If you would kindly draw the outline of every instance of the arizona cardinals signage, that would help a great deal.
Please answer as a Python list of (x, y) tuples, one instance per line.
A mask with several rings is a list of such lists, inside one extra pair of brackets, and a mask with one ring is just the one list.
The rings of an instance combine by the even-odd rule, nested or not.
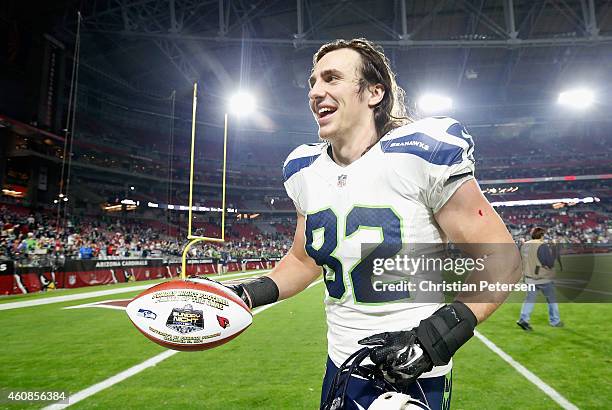
[[(151, 259), (66, 260), (62, 266), (52, 267), (15, 267), (14, 261), (6, 260), (0, 261), (0, 295), (29, 293), (58, 288), (74, 288), (88, 286), (177, 277), (180, 273), (181, 266), (180, 261), (169, 261), (159, 258)], [(241, 261), (229, 261), (228, 266), (228, 272), (234, 272), (242, 270), (271, 269), (280, 258), (254, 258)], [(218, 260), (213, 258), (194, 258), (187, 260), (187, 275), (196, 275), (217, 274), (217, 266)]]

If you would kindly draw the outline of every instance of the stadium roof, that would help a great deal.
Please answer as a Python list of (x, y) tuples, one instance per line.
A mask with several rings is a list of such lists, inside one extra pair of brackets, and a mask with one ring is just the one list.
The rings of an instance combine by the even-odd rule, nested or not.
[[(187, 95), (194, 81), (201, 81), (210, 96), (224, 96), (239, 83), (260, 91), (269, 107), (281, 113), (294, 113), (293, 107), (304, 102), (312, 54), (322, 42), (337, 38), (367, 37), (383, 45), (409, 98), (413, 100), (422, 92), (434, 89), (452, 95), (460, 108), (477, 112), (480, 117), (502, 121), (547, 114), (561, 87), (577, 83), (591, 85), (606, 99), (612, 79), (612, 1), (578, 0), (369, 0), (335, 1), (305, 0), (282, 1), (210, 0), (101, 0), (81, 3), (81, 67), (91, 74), (144, 94), (167, 95), (174, 89)], [(51, 31), (71, 48), (75, 43), (78, 1), (64, 1), (45, 6), (41, 14), (54, 21)], [(604, 118), (608, 109), (601, 109)], [(609, 99), (601, 102), (610, 105)]]

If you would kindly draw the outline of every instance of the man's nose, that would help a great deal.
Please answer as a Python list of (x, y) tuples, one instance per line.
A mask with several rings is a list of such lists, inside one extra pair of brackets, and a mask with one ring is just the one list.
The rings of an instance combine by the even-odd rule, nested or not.
[(320, 82), (316, 82), (309, 91), (308, 96), (310, 100), (315, 100), (319, 98), (323, 98), (325, 94), (325, 91), (323, 86)]

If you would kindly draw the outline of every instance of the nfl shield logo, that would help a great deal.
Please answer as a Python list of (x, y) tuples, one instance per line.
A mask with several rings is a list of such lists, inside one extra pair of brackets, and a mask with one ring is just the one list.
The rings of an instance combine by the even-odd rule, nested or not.
[(347, 179), (347, 175), (341, 174), (343, 175), (339, 175), (338, 178), (337, 186), (341, 188), (345, 186), (346, 184)]

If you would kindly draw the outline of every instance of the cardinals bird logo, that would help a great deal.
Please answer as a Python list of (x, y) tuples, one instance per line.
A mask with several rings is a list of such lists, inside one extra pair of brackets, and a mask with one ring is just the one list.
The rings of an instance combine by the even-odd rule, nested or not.
[(219, 324), (223, 329), (227, 328), (229, 325), (229, 321), (227, 318), (223, 317), (216, 315)]

